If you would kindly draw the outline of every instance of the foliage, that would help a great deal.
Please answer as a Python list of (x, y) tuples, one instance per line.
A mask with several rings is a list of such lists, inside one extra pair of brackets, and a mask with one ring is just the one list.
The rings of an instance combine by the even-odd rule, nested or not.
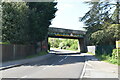
[[(30, 23), (29, 24), (30, 27), (28, 33), (30, 36), (29, 42), (33, 43), (36, 42), (44, 40), (47, 36), (48, 30), (49, 25), (51, 25), (51, 21), (55, 16), (55, 12), (58, 10), (54, 7), (58, 4), (54, 2), (55, 3), (51, 2), (47, 2), (37, 3), (30, 3), (32, 2), (28, 3), (29, 9), (30, 7), (31, 13), (29, 14), (30, 18), (29, 16)], [(33, 37), (34, 35), (34, 39)]]
[(97, 32), (92, 33), (91, 37), (95, 44), (100, 45), (101, 44), (105, 44), (103, 45), (107, 44), (111, 44), (109, 45), (115, 44), (115, 40), (119, 40), (120, 38), (120, 24), (110, 24), (112, 25), (108, 25), (108, 27), (105, 27), (101, 30), (95, 31)]
[[(102, 44), (112, 45), (110, 44), (114, 45), (116, 40), (120, 39), (120, 24), (118, 24), (118, 15), (119, 15), (118, 11), (120, 11), (120, 7), (119, 9), (120, 4), (118, 2), (115, 4), (114, 5), (110, 5), (110, 3), (108, 2), (102, 2), (101, 0), (98, 2), (88, 2), (89, 5), (91, 5), (91, 9), (85, 14), (81, 20), (82, 22), (83, 20), (87, 27), (85, 27), (87, 31), (86, 39), (89, 41), (87, 41), (88, 43), (86, 44), (91, 45), (104, 45)], [(115, 8), (113, 14), (112, 12), (113, 8)]]
[(25, 28), (28, 27), (28, 24), (25, 24), (29, 22), (27, 20), (28, 10), (28, 6), (27, 8), (26, 3), (16, 3), (12, 2), (10, 3), (2, 3), (2, 41), (5, 42), (16, 43), (14, 44), (18, 43), (23, 44), (21, 43), (25, 42), (26, 38), (25, 34), (26, 36), (26, 33)]
[(47, 52), (43, 51), (41, 52), (40, 52), (36, 54), (25, 57), (27, 58), (31, 58), (39, 56), (42, 56), (48, 54)]
[(32, 2), (28, 3), (24, 2), (5, 2), (3, 3), (2, 4), (2, 14), (3, 12), (2, 19), (2, 41), (5, 42), (9, 42), (13, 44), (35, 44), (40, 41), (43, 41), (47, 36), (48, 28), (51, 23), (51, 20), (55, 17), (55, 13), (57, 10), (55, 7), (57, 3), (55, 2), (45, 2), (47, 3)]
[(53, 38), (49, 38), (49, 41), (51, 45), (51, 47), (56, 48), (64, 49), (71, 50), (78, 50), (78, 40), (70, 39), (61, 39)]
[(88, 52), (87, 51), (88, 54), (95, 55), (94, 53)]
[[(117, 57), (120, 56), (120, 49), (113, 49), (112, 56), (112, 58), (117, 59), (119, 58)], [(119, 56), (117, 56), (117, 55), (118, 55)]]
[(117, 64), (120, 65), (119, 60), (120, 62), (120, 59), (118, 58), (120, 55), (117, 56), (118, 52), (120, 52), (120, 50), (119, 48), (117, 52), (117, 49), (113, 49), (112, 55), (104, 54), (94, 55), (101, 60), (106, 61), (113, 64)]
[(70, 49), (73, 50), (78, 50), (78, 44), (76, 43), (72, 45), (71, 45)]
[(50, 44), (50, 47), (58, 48), (60, 43), (62, 42), (58, 39), (50, 38), (48, 39), (50, 40), (48, 40)]
[(11, 43), (5, 42), (0, 42), (0, 44), (9, 44)]

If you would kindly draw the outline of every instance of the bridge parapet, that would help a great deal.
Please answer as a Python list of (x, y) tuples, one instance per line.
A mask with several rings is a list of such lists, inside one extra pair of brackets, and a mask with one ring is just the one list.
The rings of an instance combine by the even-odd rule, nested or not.
[(48, 35), (56, 36), (60, 36), (73, 37), (82, 37), (87, 33), (84, 31), (78, 30), (74, 30), (68, 29), (58, 28), (50, 27), (49, 30)]

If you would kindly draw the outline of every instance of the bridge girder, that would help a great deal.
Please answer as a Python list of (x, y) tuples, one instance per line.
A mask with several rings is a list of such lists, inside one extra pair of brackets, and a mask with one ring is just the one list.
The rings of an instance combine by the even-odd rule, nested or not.
[(52, 36), (50, 37), (63, 38), (73, 38), (74, 40), (74, 38), (78, 39), (84, 37), (84, 36), (86, 32), (85, 31), (77, 30), (66, 29), (58, 28), (50, 27), (48, 31), (48, 35), (49, 37)]

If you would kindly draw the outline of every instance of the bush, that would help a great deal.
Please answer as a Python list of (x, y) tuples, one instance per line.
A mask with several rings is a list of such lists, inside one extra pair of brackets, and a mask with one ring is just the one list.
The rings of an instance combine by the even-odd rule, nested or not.
[(78, 50), (78, 45), (77, 44), (74, 44), (69, 48), (73, 50)]
[(51, 47), (56, 48), (64, 49), (71, 50), (77, 50), (78, 48), (78, 40), (70, 39), (59, 39), (53, 38), (49, 38), (49, 41), (51, 45)]
[[(114, 59), (118, 59), (117, 55), (118, 53), (119, 52), (120, 52), (120, 49), (116, 50), (118, 49), (113, 49), (112, 56)], [(120, 54), (120, 53), (119, 53), (119, 54)]]
[[(113, 55), (107, 54), (100, 54), (95, 56), (97, 57), (101, 60), (109, 62), (113, 64), (117, 64), (120, 65), (120, 55), (119, 57), (120, 53), (120, 48), (117, 53), (117, 50), (118, 49), (113, 49), (112, 54)], [(117, 54), (119, 51), (119, 55), (117, 57)]]
[(116, 64), (120, 65), (120, 49), (113, 49), (112, 56), (112, 61), (110, 62), (114, 63), (118, 63)]

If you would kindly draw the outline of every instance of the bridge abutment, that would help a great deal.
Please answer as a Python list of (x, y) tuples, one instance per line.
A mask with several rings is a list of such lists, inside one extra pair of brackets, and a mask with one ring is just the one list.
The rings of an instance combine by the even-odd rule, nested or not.
[(87, 47), (85, 41), (85, 39), (83, 38), (79, 39), (78, 38), (79, 44), (80, 52), (84, 53), (87, 52)]

